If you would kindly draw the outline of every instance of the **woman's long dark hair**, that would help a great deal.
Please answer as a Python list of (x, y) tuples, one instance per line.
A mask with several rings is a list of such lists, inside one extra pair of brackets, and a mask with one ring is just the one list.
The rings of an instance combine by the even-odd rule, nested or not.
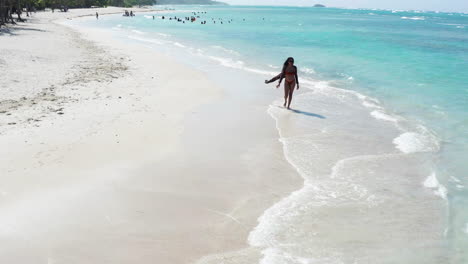
[(288, 65), (288, 61), (291, 60), (292, 60), (294, 64), (294, 58), (292, 57), (288, 57), (284, 63), (283, 66), (282, 73), (284, 76), (286, 68)]

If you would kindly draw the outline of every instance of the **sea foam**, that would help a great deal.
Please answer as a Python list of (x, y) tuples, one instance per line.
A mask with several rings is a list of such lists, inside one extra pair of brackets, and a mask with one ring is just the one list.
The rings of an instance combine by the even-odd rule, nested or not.
[(266, 75), (273, 76), (278, 74), (278, 72), (274, 72), (255, 68), (246, 66), (244, 62), (240, 60), (232, 59), (234, 58), (229, 58), (214, 56), (207, 56), (208, 58), (217, 62), (221, 65), (226, 67), (243, 70), (245, 71), (263, 75)]
[(155, 39), (150, 38), (146, 38), (135, 36), (128, 36), (129, 39), (137, 40), (138, 41), (150, 43), (157, 44), (162, 44), (164, 43)]
[(434, 193), (444, 199), (447, 199), (447, 191), (446, 187), (439, 183), (439, 182), (436, 176), (435, 172), (432, 172), (426, 179), (423, 184), (426, 188), (429, 188), (434, 190)]
[(425, 20), (425, 17), (420, 17), (416, 16), (412, 17), (408, 17), (404, 16), (405, 17), (401, 17), (401, 19), (416, 20)]
[(433, 136), (428, 133), (423, 134), (414, 132), (404, 132), (392, 141), (397, 146), (395, 147), (404, 153), (426, 152), (435, 151), (439, 149), (438, 142)]
[(131, 30), (132, 32), (138, 34), (143, 35), (147, 33), (137, 30)]
[(186, 47), (182, 44), (178, 42), (174, 42), (173, 44), (178, 47), (183, 48), (184, 48)]
[[(374, 118), (387, 121), (393, 122), (397, 122), (398, 120), (397, 118), (383, 112), (384, 111), (379, 110), (375, 110), (370, 113)], [(369, 105), (369, 103), (365, 103), (368, 105)]]
[(229, 49), (226, 48), (221, 46), (216, 45), (212, 45), (214, 46), (210, 46), (215, 49), (221, 50), (227, 53), (236, 55), (237, 56), (241, 55), (236, 51)]
[(223, 66), (231, 68), (239, 69), (243, 69), (244, 65), (244, 62), (239, 60), (236, 61), (232, 59), (228, 58), (213, 56), (208, 56), (208, 58), (217, 62)]
[(164, 37), (170, 37), (171, 35), (163, 33), (158, 33), (160, 32), (156, 33), (158, 35)]
[(304, 67), (300, 67), (299, 70), (301, 72), (308, 74), (315, 74), (315, 70), (311, 69), (313, 68)]

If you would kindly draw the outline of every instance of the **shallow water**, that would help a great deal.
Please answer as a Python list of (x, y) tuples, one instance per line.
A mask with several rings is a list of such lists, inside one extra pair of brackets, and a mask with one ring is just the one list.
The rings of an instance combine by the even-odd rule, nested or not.
[[(465, 187), (468, 181), (466, 159), (468, 152), (468, 15), (457, 13), (335, 9), (331, 8), (178, 6), (175, 12), (163, 14), (139, 14), (131, 19), (118, 16), (101, 17), (99, 21), (82, 22), (88, 25), (114, 29), (116, 38), (137, 42), (173, 55), (177, 59), (210, 73), (215, 72), (230, 83), (229, 68), (243, 71), (251, 78), (266, 79), (278, 73), (285, 57), (295, 57), (303, 92), (295, 97), (292, 111), (283, 110), (281, 101), (271, 103), (267, 111), (276, 120), (286, 157), (304, 179), (305, 186), (267, 210), (249, 237), (249, 242), (254, 248), (228, 255), (233, 262), (261, 252), (261, 263), (462, 263), (468, 259), (468, 193)], [(166, 18), (190, 16), (192, 11), (207, 11), (194, 23), (181, 23)], [(206, 261), (217, 263), (216, 257)]]

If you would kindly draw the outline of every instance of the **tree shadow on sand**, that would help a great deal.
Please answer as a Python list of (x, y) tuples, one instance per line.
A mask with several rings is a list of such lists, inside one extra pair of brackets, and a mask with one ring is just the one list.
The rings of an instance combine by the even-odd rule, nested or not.
[(323, 119), (327, 118), (326, 117), (319, 114), (317, 114), (309, 112), (299, 110), (295, 109), (291, 109), (293, 108), (289, 109), (291, 111), (295, 113), (301, 114), (304, 115), (318, 118)]
[(4, 26), (0, 27), (0, 36), (4, 35), (8, 35), (13, 36), (17, 35), (16, 32), (23, 31), (29, 31), (46, 32), (46, 30), (38, 29), (20, 25), (16, 25), (12, 26), (13, 25), (7, 25), (9, 26)]

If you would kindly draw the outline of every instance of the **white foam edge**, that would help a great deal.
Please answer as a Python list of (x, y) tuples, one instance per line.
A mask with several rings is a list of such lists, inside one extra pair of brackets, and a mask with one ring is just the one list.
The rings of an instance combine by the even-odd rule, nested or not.
[(432, 172), (426, 179), (423, 183), (424, 188), (425, 187), (433, 190), (435, 195), (439, 196), (440, 197), (445, 200), (447, 200), (447, 194), (448, 192), (446, 187), (439, 183), (438, 178), (437, 180), (436, 173), (434, 172)]
[(457, 178), (453, 176), (450, 176), (449, 179), (449, 181), (459, 183), (461, 183), (461, 181)]
[[(284, 221), (285, 218), (294, 217), (294, 213), (290, 214), (284, 213), (290, 209), (301, 205), (296, 202), (313, 184), (305, 175), (307, 174), (291, 160), (288, 154), (288, 147), (279, 127), (278, 118), (273, 111), (276, 109), (275, 104), (271, 104), (267, 111), (275, 121), (276, 127), (280, 137), (279, 141), (283, 144), (283, 154), (286, 160), (298, 173), (303, 179), (303, 186), (298, 190), (294, 191), (279, 201), (263, 212), (263, 214), (257, 219), (258, 223), (256, 227), (249, 233), (248, 240), (249, 245), (253, 247), (259, 247), (263, 248), (262, 253), (263, 257), (260, 261), (260, 264), (268, 264), (273, 262), (279, 256), (285, 254), (278, 246), (277, 240), (268, 235), (272, 234), (278, 225), (274, 223), (280, 218)], [(334, 173), (335, 175), (344, 162), (358, 158), (363, 158), (360, 156), (357, 157), (352, 157), (338, 161), (332, 168), (331, 175), (332, 179)], [(306, 263), (304, 258), (297, 256), (292, 256), (288, 254), (288, 263)]]
[(186, 46), (178, 42), (175, 42), (173, 43), (174, 45), (175, 46), (182, 48), (185, 48)]
[(307, 74), (314, 74), (316, 73), (314, 69), (306, 67), (301, 67), (300, 66), (299, 71)]
[(415, 132), (404, 132), (394, 139), (393, 143), (397, 149), (406, 154), (420, 152), (434, 152), (440, 149), (438, 142), (434, 136), (428, 133), (423, 134)]
[(169, 37), (172, 35), (168, 34), (157, 32), (156, 34), (163, 37)]
[(270, 105), (267, 111), (270, 115), (275, 121), (276, 128), (280, 136), (279, 140), (282, 144), (283, 148), (283, 154), (286, 160), (299, 174), (303, 179), (304, 182), (302, 187), (300, 189), (293, 192), (276, 203), (263, 212), (263, 214), (257, 219), (258, 223), (256, 227), (249, 233), (248, 238), (248, 242), (250, 246), (257, 247), (261, 247), (266, 248), (262, 251), (263, 257), (259, 263), (265, 263), (264, 261), (268, 260), (271, 252), (270, 250), (275, 246), (273, 239), (265, 239), (265, 233), (271, 233), (267, 231), (276, 226), (272, 223), (274, 218), (284, 211), (284, 207), (288, 205), (290, 200), (293, 199), (294, 200), (296, 196), (300, 196), (305, 190), (307, 185), (307, 180), (300, 168), (296, 167), (290, 159), (287, 154), (288, 151), (287, 146), (278, 125), (278, 119), (272, 111), (274, 110), (274, 106)]
[(143, 35), (147, 33), (138, 30), (132, 29), (131, 31), (134, 33), (142, 35)]
[(237, 55), (235, 56), (241, 55), (238, 52), (230, 49), (228, 49), (224, 47), (217, 45), (213, 45), (209, 47), (216, 49), (221, 50), (227, 53)]
[(164, 43), (155, 39), (150, 38), (146, 38), (135, 36), (126, 36), (130, 39), (131, 39), (144, 42), (156, 44), (162, 44)]
[(417, 17), (419, 16), (409, 17), (404, 16), (402, 17), (401, 18), (401, 19), (416, 20), (425, 20), (425, 17)]
[(246, 67), (244, 62), (240, 60), (236, 60), (229, 58), (214, 56), (207, 56), (208, 58), (217, 62), (223, 66), (231, 68), (244, 70), (250, 72), (259, 74), (264, 75), (274, 75), (272, 76), (279, 74), (276, 72), (268, 71), (254, 68), (250, 67)]
[(387, 121), (396, 123), (397, 121), (398, 123), (398, 118), (389, 114), (386, 113), (381, 110), (375, 110), (371, 112), (370, 115), (377, 119)]

